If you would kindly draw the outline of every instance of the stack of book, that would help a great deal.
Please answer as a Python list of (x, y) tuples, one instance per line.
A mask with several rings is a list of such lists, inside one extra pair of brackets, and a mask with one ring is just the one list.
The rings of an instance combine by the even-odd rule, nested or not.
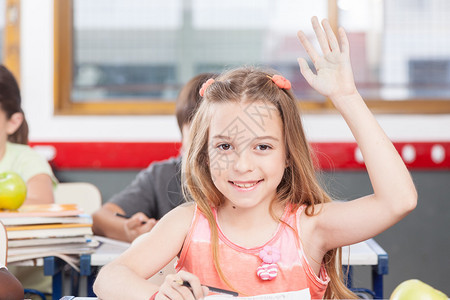
[(16, 211), (4, 211), (0, 210), (0, 219), (6, 228), (8, 239), (8, 263), (50, 256), (56, 256), (66, 259), (70, 255), (76, 255), (92, 253), (99, 243), (93, 237), (91, 216), (86, 214), (74, 204), (45, 204), (41, 205), (24, 205)]

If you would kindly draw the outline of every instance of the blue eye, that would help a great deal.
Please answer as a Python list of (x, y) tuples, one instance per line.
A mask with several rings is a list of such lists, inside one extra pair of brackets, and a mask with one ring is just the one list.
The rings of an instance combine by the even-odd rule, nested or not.
[(219, 148), (221, 150), (227, 151), (228, 150), (232, 149), (232, 146), (229, 144), (223, 143), (225, 144), (220, 144), (216, 147)]

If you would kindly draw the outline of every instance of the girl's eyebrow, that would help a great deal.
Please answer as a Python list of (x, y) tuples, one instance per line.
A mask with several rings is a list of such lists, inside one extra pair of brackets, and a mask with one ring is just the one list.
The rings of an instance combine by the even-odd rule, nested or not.
[(214, 139), (218, 139), (227, 140), (231, 140), (232, 138), (228, 136), (222, 135), (218, 134), (220, 135), (216, 135), (211, 138)]
[(278, 142), (279, 140), (278, 138), (271, 136), (260, 136), (262, 137), (257, 137), (253, 139), (256, 140), (263, 140), (268, 139), (273, 140)]
[[(269, 140), (273, 140), (277, 142), (279, 141), (279, 139), (275, 137), (271, 136), (261, 136), (253, 138), (253, 141), (271, 139)], [(219, 134), (212, 137), (212, 139), (216, 139), (227, 140), (227, 141), (232, 140), (232, 137), (228, 136), (222, 135)]]

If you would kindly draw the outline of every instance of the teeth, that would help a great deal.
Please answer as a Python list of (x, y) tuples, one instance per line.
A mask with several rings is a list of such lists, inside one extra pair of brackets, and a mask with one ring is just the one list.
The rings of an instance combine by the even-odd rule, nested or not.
[(257, 184), (255, 183), (249, 183), (243, 184), (233, 183), (237, 186), (243, 188), (249, 188)]

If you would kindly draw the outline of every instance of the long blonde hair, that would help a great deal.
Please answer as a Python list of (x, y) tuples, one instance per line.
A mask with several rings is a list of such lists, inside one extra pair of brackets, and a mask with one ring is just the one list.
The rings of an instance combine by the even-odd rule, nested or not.
[[(214, 105), (220, 103), (233, 102), (237, 103), (242, 102), (249, 103), (261, 101), (275, 106), (282, 119), (288, 166), (277, 188), (277, 195), (276, 199), (284, 205), (290, 204), (295, 210), (303, 204), (307, 204), (306, 215), (315, 215), (315, 205), (332, 201), (326, 193), (320, 186), (316, 177), (314, 166), (308, 142), (306, 140), (300, 116), (296, 104), (295, 97), (291, 90), (282, 89), (275, 85), (270, 78), (276, 73), (272, 70), (265, 70), (249, 67), (243, 67), (226, 72), (218, 77), (215, 82), (206, 89), (203, 100), (193, 120), (191, 127), (191, 144), (183, 160), (183, 190), (187, 199), (194, 200), (200, 210), (208, 220), (211, 228), (212, 250), (216, 269), (221, 279), (232, 288), (232, 284), (225, 277), (220, 267), (219, 260), (217, 224), (211, 207), (218, 207), (224, 203), (224, 197), (214, 185), (210, 172), (208, 150), (208, 139), (209, 125), (215, 109)], [(325, 294), (325, 298), (357, 298), (345, 285), (342, 280), (342, 268), (338, 249), (333, 249), (326, 253), (323, 260), (326, 270), (331, 280)], [(272, 201), (270, 214), (275, 218)]]

